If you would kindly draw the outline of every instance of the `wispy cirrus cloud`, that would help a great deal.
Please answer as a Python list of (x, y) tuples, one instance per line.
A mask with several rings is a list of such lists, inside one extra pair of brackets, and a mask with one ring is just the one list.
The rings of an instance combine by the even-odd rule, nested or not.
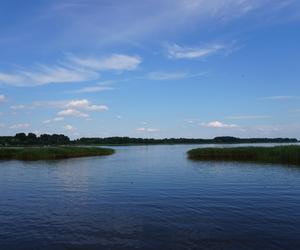
[(12, 105), (11, 104), (10, 109), (15, 110), (30, 110), (38, 108), (61, 108), (65, 107), (65, 105), (70, 101), (34, 101), (33, 103), (21, 104)]
[(28, 87), (39, 86), (54, 83), (62, 83), (83, 82), (97, 80), (100, 78), (100, 71), (117, 71), (119, 72), (131, 70), (135, 70), (141, 62), (141, 58), (137, 56), (132, 56), (120, 54), (114, 54), (107, 57), (89, 59), (72, 56), (70, 56), (66, 59), (63, 62), (51, 65), (46, 65), (40, 64), (33, 67), (20, 70), (16, 70), (9, 73), (0, 72), (0, 83), (10, 85), (22, 87)]
[(35, 108), (34, 105), (29, 105), (21, 104), (17, 104), (19, 105), (14, 105), (10, 106), (10, 109), (15, 110), (22, 110), (29, 109), (33, 109)]
[(108, 107), (105, 105), (98, 105), (92, 104), (89, 100), (85, 99), (77, 99), (73, 100), (67, 100), (47, 101), (36, 101), (32, 103), (28, 104), (20, 104), (14, 105), (9, 108), (14, 109), (25, 109), (44, 108), (64, 109), (71, 108), (75, 108), (82, 109), (90, 111), (107, 111)]
[(19, 71), (15, 71), (11, 73), (6, 73), (4, 74), (0, 73), (0, 83), (20, 87), (28, 87), (39, 86), (54, 83), (63, 83), (80, 82), (94, 80), (98, 79), (100, 77), (99, 73), (85, 70), (81, 68), (76, 68), (71, 66), (67, 67), (68, 66), (55, 65), (51, 66), (39, 65), (34, 70), (28, 69), (23, 70)]
[(157, 81), (177, 80), (188, 78), (196, 77), (205, 75), (208, 72), (203, 72), (192, 74), (194, 73), (185, 72), (177, 71), (179, 72), (173, 71), (174, 72), (160, 71), (153, 71), (155, 72), (151, 72), (147, 75), (147, 79)]
[(55, 122), (60, 122), (64, 120), (64, 117), (54, 117), (56, 118), (45, 120), (42, 122), (45, 124), (47, 124)]
[(159, 132), (159, 129), (154, 128), (150, 128), (141, 127), (139, 128), (138, 129), (137, 127), (136, 132), (142, 133), (143, 132), (151, 132), (149, 133)]
[(299, 97), (286, 95), (279, 95), (277, 96), (271, 96), (261, 98), (264, 100), (286, 100), (299, 99)]
[(300, 114), (300, 108), (295, 108), (297, 109), (292, 109), (288, 112), (295, 114)]
[[(70, 44), (85, 43), (103, 45), (117, 43), (138, 43), (154, 35), (163, 36), (172, 32), (182, 32), (187, 27), (199, 27), (200, 29), (213, 22), (224, 23), (250, 15), (254, 12), (256, 17), (265, 18), (266, 14), (279, 12), (282, 9), (297, 5), (297, 0), (276, 1), (272, 0), (212, 0), (208, 1), (202, 0), (172, 0), (150, 1), (145, 2), (137, 0), (127, 1), (111, 1), (108, 3), (101, 1), (65, 1), (53, 0), (46, 10), (47, 21), (57, 20), (62, 23), (62, 29), (68, 30), (68, 34), (67, 39)], [(99, 28), (99, 23), (105, 23), (105, 27)], [(79, 31), (82, 36), (77, 36)], [(296, 11), (296, 8), (290, 10)], [(278, 16), (274, 15), (274, 19)]]
[(73, 56), (72, 56), (68, 59), (75, 64), (84, 68), (87, 68), (92, 70), (101, 71), (109, 70), (118, 71), (128, 71), (135, 70), (142, 61), (142, 59), (138, 56), (131, 56), (119, 54), (114, 54), (109, 57), (103, 58), (96, 59), (98, 58), (81, 58)]
[(114, 90), (114, 88), (113, 87), (105, 86), (93, 86), (89, 87), (85, 87), (78, 90), (74, 91), (74, 93), (90, 93), (101, 92), (109, 90)]
[(0, 71), (0, 83), (7, 83), (13, 85), (13, 84), (17, 84), (23, 80), (23, 77), (18, 74), (20, 73), (1, 73)]
[(153, 80), (177, 80), (185, 78), (187, 75), (187, 73), (183, 72), (164, 72), (158, 71), (156, 72), (152, 72), (148, 74), (148, 79)]
[(205, 58), (212, 55), (222, 52), (224, 52), (229, 47), (223, 44), (219, 44), (215, 43), (217, 44), (209, 44), (201, 46), (193, 47), (180, 46), (177, 44), (170, 44), (166, 46), (167, 50), (167, 54), (169, 58), (174, 59), (188, 59)]
[(96, 85), (81, 88), (77, 90), (71, 92), (74, 93), (79, 93), (77, 94), (86, 93), (91, 93), (107, 91), (114, 90), (114, 87), (110, 85), (116, 81), (103, 81), (105, 82), (101, 82), (94, 84)]
[(263, 119), (268, 119), (272, 117), (268, 115), (238, 115), (236, 116), (228, 116), (227, 119), (238, 120), (248, 120)]
[(11, 129), (23, 129), (31, 127), (30, 126), (30, 124), (28, 123), (21, 123), (19, 124), (14, 124), (9, 127)]
[(0, 95), (0, 103), (3, 103), (6, 99), (5, 95), (1, 94)]

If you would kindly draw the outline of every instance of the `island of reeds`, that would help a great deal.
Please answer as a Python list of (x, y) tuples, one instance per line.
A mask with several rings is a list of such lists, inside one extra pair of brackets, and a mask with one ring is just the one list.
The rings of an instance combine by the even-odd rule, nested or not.
[(189, 159), (203, 161), (235, 161), (244, 162), (267, 163), (275, 163), (295, 165), (300, 165), (300, 146), (294, 145), (287, 146), (263, 147), (243, 147), (221, 148), (203, 148), (193, 149), (188, 151), (188, 155)]
[(21, 160), (25, 161), (46, 160), (54, 160), (71, 158), (82, 157), (99, 156), (110, 155), (114, 153), (114, 149), (105, 148), (89, 147), (55, 146), (51, 146), (49, 147), (19, 147), (9, 148), (11, 147), (0, 148), (0, 160)]

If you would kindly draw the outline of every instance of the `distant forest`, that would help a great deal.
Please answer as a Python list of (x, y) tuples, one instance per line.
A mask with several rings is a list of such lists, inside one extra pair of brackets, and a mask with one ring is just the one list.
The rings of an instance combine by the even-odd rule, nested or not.
[(298, 140), (294, 138), (238, 138), (229, 136), (217, 137), (213, 139), (203, 139), (181, 138), (167, 138), (163, 139), (143, 138), (118, 137), (96, 138), (82, 138), (74, 140), (70, 140), (70, 138), (64, 135), (60, 134), (52, 134), (54, 135), (44, 134), (38, 136), (33, 133), (19, 133), (14, 136), (0, 136), (0, 146), (32, 146), (36, 145), (40, 146), (55, 145), (134, 145), (138, 144), (143, 145), (166, 144), (201, 144), (242, 143), (289, 143), (298, 142)]

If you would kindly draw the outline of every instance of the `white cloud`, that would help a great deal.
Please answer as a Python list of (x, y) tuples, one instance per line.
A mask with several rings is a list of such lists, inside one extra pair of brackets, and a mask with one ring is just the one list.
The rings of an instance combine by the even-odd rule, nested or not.
[(66, 104), (66, 107), (71, 108), (85, 108), (89, 106), (90, 105), (89, 101), (85, 99), (80, 99), (82, 100), (73, 100)]
[(5, 124), (4, 123), (0, 123), (0, 128), (4, 128), (5, 126)]
[(67, 106), (65, 107), (72, 109), (81, 109), (89, 111), (107, 111), (108, 109), (108, 107), (104, 105), (92, 105), (89, 101), (85, 99), (80, 99), (82, 100), (75, 100), (71, 101), (65, 105)]
[(69, 101), (63, 100), (61, 101), (38, 101), (32, 102), (34, 103), (30, 106), (33, 106), (35, 108), (64, 108), (65, 106), (68, 102)]
[(9, 127), (11, 129), (22, 129), (30, 127), (30, 124), (26, 123), (23, 123), (19, 124), (14, 124)]
[(10, 106), (11, 109), (16, 110), (32, 109), (39, 108), (65, 108), (65, 105), (69, 102), (67, 101), (36, 101), (30, 104), (19, 104)]
[(201, 127), (202, 126), (213, 128), (235, 128), (239, 127), (235, 124), (228, 124), (218, 121), (213, 121), (211, 122), (205, 123), (201, 123)]
[(100, 72), (109, 70), (116, 71), (135, 70), (141, 62), (141, 58), (137, 56), (132, 56), (117, 54), (108, 57), (97, 59), (83, 59), (78, 57), (72, 56), (60, 63), (52, 65), (41, 65), (27, 69), (15, 71), (11, 73), (6, 73), (0, 72), (0, 83), (16, 86), (26, 87), (39, 86), (54, 83), (62, 83), (83, 82), (97, 80), (100, 78)]
[(1, 94), (0, 97), (0, 103), (4, 102), (6, 99), (5, 95)]
[(55, 117), (53, 120), (54, 122), (63, 121), (65, 119), (62, 117)]
[(22, 104), (18, 105), (14, 105), (10, 106), (10, 108), (15, 110), (24, 109), (26, 108), (26, 106)]
[(79, 111), (75, 109), (67, 109), (65, 110), (60, 111), (56, 114), (59, 116), (65, 117), (66, 116), (81, 117), (89, 117), (89, 114)]
[(140, 127), (142, 128), (137, 128), (136, 131), (139, 132), (157, 132), (160, 130), (158, 129), (152, 128), (148, 128)]
[(21, 79), (18, 75), (9, 74), (1, 73), (0, 71), (0, 83), (7, 83), (16, 84), (21, 81), (22, 81), (22, 77)]
[(22, 72), (23, 76), (27, 79), (32, 82), (36, 85), (43, 85), (51, 83), (61, 83), (76, 82), (80, 82), (89, 80), (93, 80), (99, 77), (99, 76), (96, 72), (86, 71), (79, 68), (66, 67), (60, 66), (40, 66), (40, 71), (38, 72), (29, 72), (31, 71)]
[(296, 114), (300, 113), (300, 109), (293, 109), (288, 112)]
[(62, 117), (56, 117), (52, 120), (55, 122), (59, 122), (64, 120), (64, 118)]
[(279, 96), (272, 96), (262, 98), (265, 100), (285, 100), (298, 99), (299, 97), (285, 95), (281, 95)]
[(89, 71), (78, 68), (73, 68), (70, 66), (66, 66), (58, 65), (50, 66), (40, 65), (34, 70), (29, 70), (17, 71), (9, 74), (5, 74), (6, 77), (1, 77), (1, 71), (0, 74), (0, 83), (2, 83), (10, 85), (23, 87), (44, 85), (52, 83), (60, 83), (81, 82), (86, 81), (95, 80), (99, 78), (99, 74), (97, 72)]
[(236, 129), (234, 129), (235, 136), (242, 137), (269, 137), (276, 138), (280, 137), (284, 138), (288, 137), (291, 138), (298, 137), (294, 135), (299, 134), (300, 130), (300, 125), (298, 122), (292, 123), (294, 122), (288, 122), (290, 123), (274, 124), (263, 124), (251, 126), (239, 127)]
[(282, 130), (282, 127), (277, 125), (260, 125), (262, 126), (257, 126), (253, 128), (259, 132), (266, 133), (266, 134), (274, 132), (278, 132), (278, 131)]
[(260, 136), (277, 137), (295, 137), (295, 135), (299, 134), (299, 127), (300, 129), (299, 123), (290, 123), (286, 124), (272, 124), (255, 126), (249, 129), (253, 135), (253, 133), (260, 135)]
[(261, 0), (257, 1), (249, 0), (212, 0), (208, 1), (198, 0), (184, 0), (178, 2), (181, 2), (181, 6), (186, 15), (192, 16), (197, 14), (198, 11), (198, 16), (203, 17), (214, 19), (218, 20), (219, 22), (223, 21), (227, 21), (236, 18), (240, 17), (247, 14), (252, 11), (256, 10), (272, 2), (272, 0)]
[(68, 131), (73, 131), (77, 129), (71, 125), (65, 125), (63, 128)]
[(113, 90), (114, 88), (107, 86), (94, 86), (90, 87), (87, 87), (74, 91), (76, 93), (89, 93), (100, 92), (109, 90)]
[(177, 80), (188, 78), (203, 76), (207, 74), (207, 72), (192, 73), (186, 72), (169, 72), (157, 71), (153, 71), (155, 72), (151, 72), (147, 75), (147, 79), (152, 80), (158, 81)]
[(244, 120), (259, 119), (267, 119), (272, 117), (268, 115), (241, 115), (239, 116), (228, 116), (227, 119), (240, 120)]
[[(280, 9), (294, 5), (297, 8), (288, 8), (291, 12), (289, 17), (298, 12), (297, 0), (223, 0), (174, 0), (146, 1), (134, 0), (132, 1), (109, 1), (109, 4), (99, 1), (55, 1), (47, 10), (46, 15), (56, 21), (62, 20), (62, 31), (68, 30), (68, 36), (63, 36), (67, 44), (95, 45), (99, 46), (126, 43), (143, 46), (142, 42), (151, 39), (155, 36), (161, 38), (166, 35), (188, 30), (199, 32), (208, 27), (217, 27), (233, 20), (248, 16), (252, 13), (263, 24), (274, 19), (278, 22), (278, 13)], [(280, 20), (284, 20), (288, 19), (286, 15), (282, 15)], [(257, 24), (254, 22), (248, 22), (249, 26)], [(99, 27), (100, 23), (105, 23), (105, 27)]]
[(176, 80), (186, 78), (188, 75), (188, 73), (182, 72), (162, 72), (158, 71), (156, 72), (152, 72), (148, 74), (148, 79), (153, 80)]
[(87, 110), (90, 111), (107, 111), (108, 109), (109, 108), (105, 105), (91, 105), (87, 107)]
[(82, 100), (74, 100), (70, 101), (64, 105), (64, 110), (58, 112), (57, 115), (60, 116), (64, 117), (65, 116), (84, 117), (89, 117), (89, 114), (86, 112), (100, 112), (107, 111), (108, 109), (108, 107), (104, 105), (97, 105), (91, 104), (88, 100), (84, 99), (80, 99)]
[(149, 128), (148, 127), (147, 132), (158, 132), (159, 130), (160, 129), (153, 128)]
[(75, 64), (82, 67), (98, 71), (109, 70), (122, 71), (129, 70), (127, 71), (134, 70), (135, 70), (142, 61), (140, 57), (138, 56), (131, 56), (120, 54), (114, 54), (109, 57), (105, 58), (95, 59), (97, 58), (86, 58), (70, 57), (70, 60)]
[(46, 124), (48, 123), (62, 121), (65, 116), (81, 117), (85, 117), (85, 118), (89, 117), (89, 112), (103, 112), (108, 110), (109, 108), (105, 105), (96, 105), (85, 99), (80, 99), (79, 100), (75, 100), (53, 101), (38, 101), (33, 103), (29, 105), (22, 104), (11, 106), (11, 109), (17, 110), (18, 109), (23, 109), (46, 108), (50, 108), (61, 109), (57, 114), (58, 117), (53, 118), (55, 119), (49, 119), (42, 122)]
[(54, 117), (56, 118), (45, 120), (43, 122), (44, 124), (48, 124), (54, 122), (59, 122), (64, 120), (64, 117)]
[(206, 45), (199, 47), (183, 47), (176, 44), (171, 44), (173, 45), (167, 45), (167, 50), (168, 56), (169, 58), (180, 59), (187, 59), (204, 58), (217, 53), (223, 51), (228, 48), (228, 47), (223, 44), (212, 44)]
[[(111, 90), (115, 90), (113, 89), (115, 88), (110, 85), (118, 81), (112, 80), (108, 80), (106, 81), (102, 81), (97, 83), (93, 86), (88, 87), (84, 87), (80, 89), (71, 92), (74, 93), (90, 93), (106, 91)], [(125, 80), (118, 80), (121, 81), (127, 81)]]
[(17, 104), (19, 105), (14, 105), (10, 106), (11, 109), (16, 110), (32, 109), (36, 108), (32, 105)]

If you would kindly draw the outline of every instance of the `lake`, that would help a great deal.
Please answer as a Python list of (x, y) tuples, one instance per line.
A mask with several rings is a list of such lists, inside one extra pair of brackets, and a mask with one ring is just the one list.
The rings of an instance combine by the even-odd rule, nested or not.
[(186, 151), (198, 145), (158, 145), (156, 146), (139, 146), (115, 147), (116, 153), (111, 156), (74, 159), (47, 162), (43, 161), (36, 162), (0, 161), (0, 249), (168, 249), (300, 249), (300, 167), (264, 164), (209, 162), (196, 162), (186, 159)]

